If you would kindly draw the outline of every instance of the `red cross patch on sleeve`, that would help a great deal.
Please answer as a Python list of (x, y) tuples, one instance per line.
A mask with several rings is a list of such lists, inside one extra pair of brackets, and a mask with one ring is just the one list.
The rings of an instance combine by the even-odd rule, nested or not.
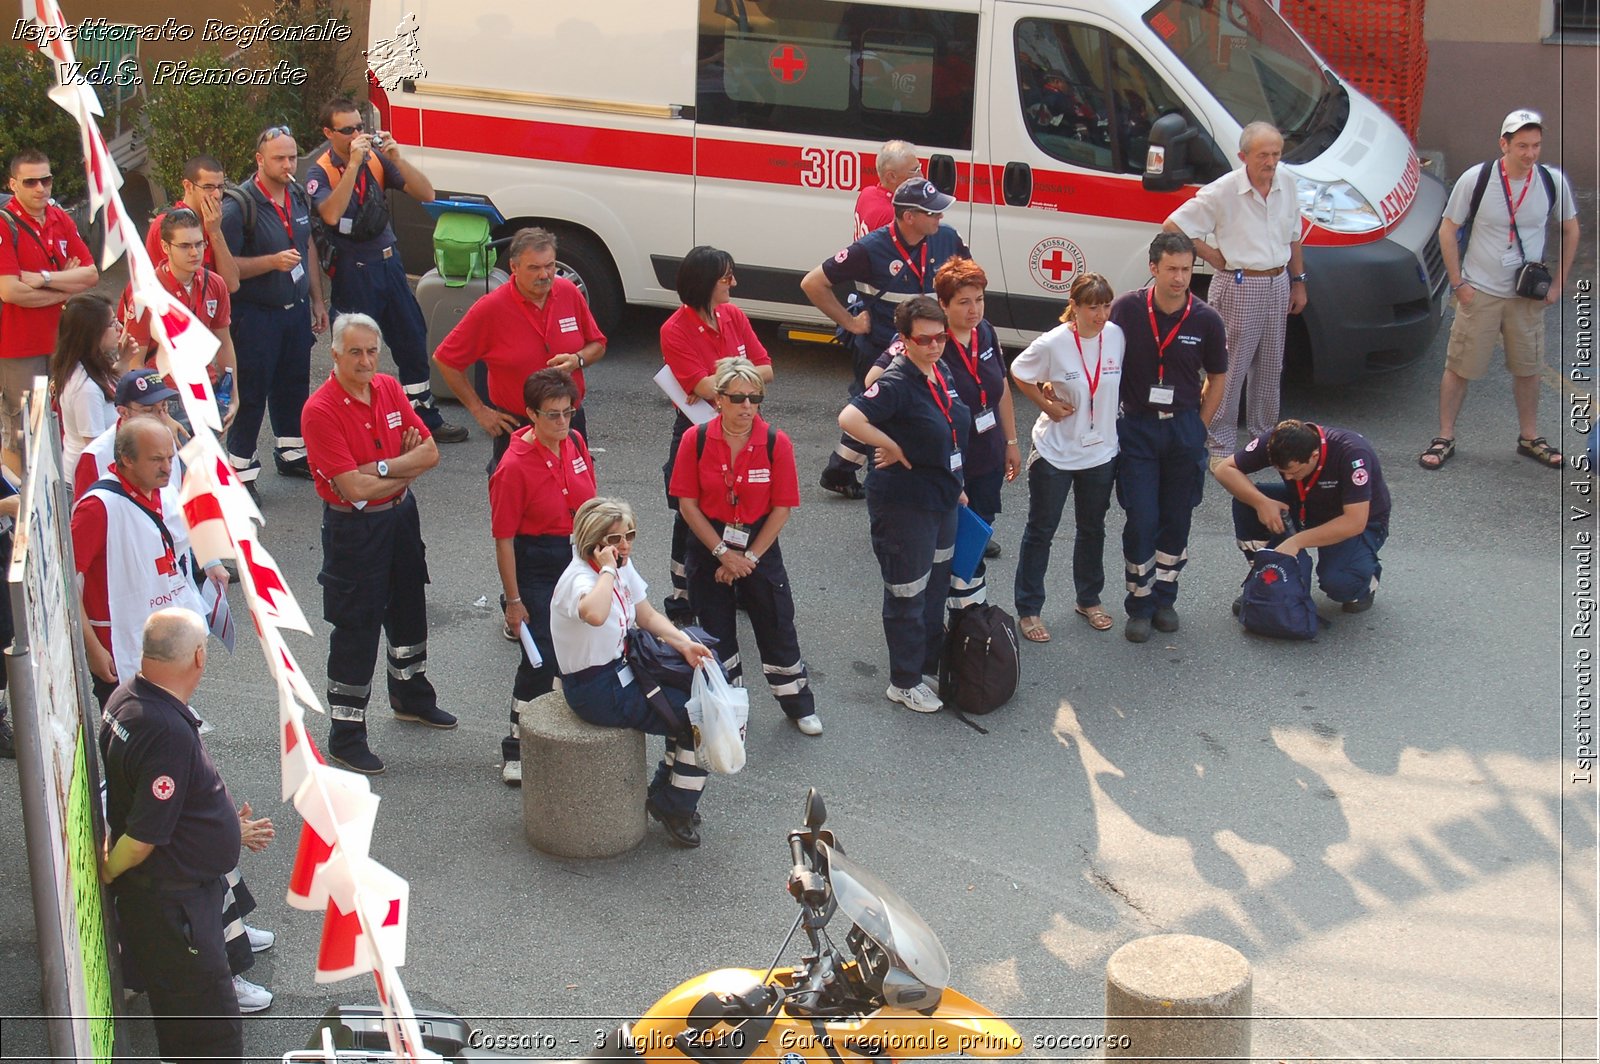
[(176, 791), (174, 779), (167, 775), (161, 775), (151, 782), (151, 791), (155, 798), (161, 801), (169, 800)]

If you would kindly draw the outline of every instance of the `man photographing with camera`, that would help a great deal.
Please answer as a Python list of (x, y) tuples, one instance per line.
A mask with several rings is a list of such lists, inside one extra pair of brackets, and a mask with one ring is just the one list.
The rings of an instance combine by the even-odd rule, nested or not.
[[(1417, 460), (1423, 469), (1440, 470), (1455, 452), (1455, 425), (1470, 383), (1486, 374), (1497, 334), (1503, 342), (1519, 423), (1518, 452), (1548, 467), (1561, 468), (1563, 457), (1536, 429), (1541, 370), (1544, 364), (1544, 308), (1558, 301), (1578, 249), (1579, 230), (1572, 190), (1563, 173), (1539, 164), (1544, 120), (1537, 111), (1515, 110), (1503, 120), (1500, 138), (1501, 158), (1465, 169), (1452, 189), (1439, 230), (1439, 242), (1456, 305), (1440, 390), (1438, 434)], [(1553, 210), (1561, 220), (1562, 246), (1559, 268), (1552, 272), (1543, 267), (1546, 224)], [(1541, 271), (1549, 280), (1547, 292), (1538, 292)]]

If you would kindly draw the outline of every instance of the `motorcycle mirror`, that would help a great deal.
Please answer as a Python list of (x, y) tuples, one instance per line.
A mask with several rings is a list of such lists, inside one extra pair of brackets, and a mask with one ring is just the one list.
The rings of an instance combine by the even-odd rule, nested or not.
[(824, 802), (822, 797), (815, 787), (808, 789), (805, 807), (805, 824), (809, 829), (816, 830), (824, 824), (826, 819), (826, 811)]

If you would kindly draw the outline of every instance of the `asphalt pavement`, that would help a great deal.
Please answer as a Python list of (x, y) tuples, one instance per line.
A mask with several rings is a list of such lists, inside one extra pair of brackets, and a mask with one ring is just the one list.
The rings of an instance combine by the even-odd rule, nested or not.
[[(1058, 535), (1044, 616), (1055, 641), (1022, 647), (1023, 681), (1015, 699), (972, 730), (950, 713), (921, 717), (888, 702), (878, 573), (867, 541), (865, 504), (829, 496), (816, 485), (850, 372), (839, 349), (781, 344), (764, 328), (778, 372), (763, 413), (795, 439), (804, 500), (782, 537), (824, 736), (800, 736), (761, 686), (752, 690), (748, 767), (708, 783), (700, 850), (674, 850), (654, 824), (637, 850), (610, 861), (556, 860), (523, 841), (520, 794), (499, 782), (498, 742), (505, 729), (517, 649), (501, 638), (483, 466), (489, 445), (477, 428), (416, 486), (429, 553), (430, 675), (461, 728), (444, 734), (394, 721), (375, 698), (371, 745), (388, 763), (371, 855), (410, 880), (412, 905), (404, 980), (416, 1006), (458, 1012), (492, 1035), (527, 1039), (537, 1057), (576, 1056), (607, 1023), (635, 1016), (676, 983), (713, 967), (766, 967), (794, 919), (783, 831), (798, 824), (806, 786), (818, 786), (847, 851), (898, 888), (940, 935), (953, 961), (952, 985), (1014, 1020), (1033, 1057), (1095, 1056), (1094, 1050), (1050, 1048), (1100, 1031), (1106, 958), (1125, 941), (1162, 931), (1202, 934), (1236, 946), (1253, 964), (1258, 1059), (1593, 1059), (1595, 1044), (1595, 789), (1568, 782), (1571, 735), (1561, 699), (1571, 649), (1564, 625), (1573, 480), (1516, 455), (1510, 380), (1500, 366), (1472, 390), (1449, 467), (1426, 473), (1414, 459), (1432, 435), (1445, 332), (1414, 366), (1331, 392), (1290, 384), (1283, 414), (1358, 429), (1375, 443), (1395, 501), (1381, 591), (1371, 612), (1347, 617), (1318, 598), (1332, 624), (1310, 645), (1246, 637), (1228, 611), (1245, 569), (1232, 540), (1226, 494), (1211, 482), (1196, 516), (1178, 603), (1182, 630), (1135, 646), (1121, 638), (1120, 510), (1109, 515), (1107, 604), (1119, 625), (1099, 634), (1071, 613), (1071, 516)], [(279, 802), (275, 697), (247, 625), (232, 659), (219, 652), (195, 704), (217, 728), (206, 738), (235, 797), (276, 819), (278, 841), (242, 865), (261, 906), (250, 920), (279, 934), (249, 975), (278, 995), (271, 1011), (246, 1019), (246, 1047), (265, 1061), (300, 1045), (329, 1004), (376, 1000), (367, 977), (325, 986), (312, 982), (321, 918), (282, 903), (300, 822)], [(589, 371), (589, 421), (601, 492), (631, 500), (641, 523), (634, 559), (658, 600), (668, 585), (661, 474), (672, 414), (653, 384), (662, 312), (631, 308), (604, 361)], [(262, 475), (264, 536), (317, 632), (287, 637), (308, 672), (320, 676), (328, 630), (320, 618), (318, 504), (308, 483)], [(20, 821), (0, 814), (0, 1015), (38, 1012), (38, 971)], [(1027, 493), (1021, 482), (1007, 487), (996, 533), (1005, 554), (989, 565), (990, 599), (1008, 607)], [(1541, 431), (1577, 451), (1556, 372), (1542, 394)], [(0, 1058), (43, 1057), (41, 1025), (5, 1022)], [(1550, 314), (1550, 366), (1568, 366), (1576, 340), (1572, 303)], [(136, 1050), (155, 1052), (147, 1020), (127, 1023)], [(15, 763), (0, 761), (0, 794), (14, 794)], [(316, 378), (329, 366), (325, 340), (316, 351)], [(1018, 399), (1022, 434), (1034, 412)]]

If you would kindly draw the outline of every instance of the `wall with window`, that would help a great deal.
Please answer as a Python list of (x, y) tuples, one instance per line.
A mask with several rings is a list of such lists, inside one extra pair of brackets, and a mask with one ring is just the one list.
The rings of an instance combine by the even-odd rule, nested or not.
[(1498, 156), (1498, 125), (1508, 111), (1521, 107), (1536, 109), (1546, 118), (1543, 162), (1563, 168), (1578, 187), (1596, 185), (1597, 71), (1600, 55), (1593, 26), (1598, 0), (1428, 0), (1425, 23), (1430, 53), (1418, 146), (1444, 152), (1447, 181), (1473, 163)]

